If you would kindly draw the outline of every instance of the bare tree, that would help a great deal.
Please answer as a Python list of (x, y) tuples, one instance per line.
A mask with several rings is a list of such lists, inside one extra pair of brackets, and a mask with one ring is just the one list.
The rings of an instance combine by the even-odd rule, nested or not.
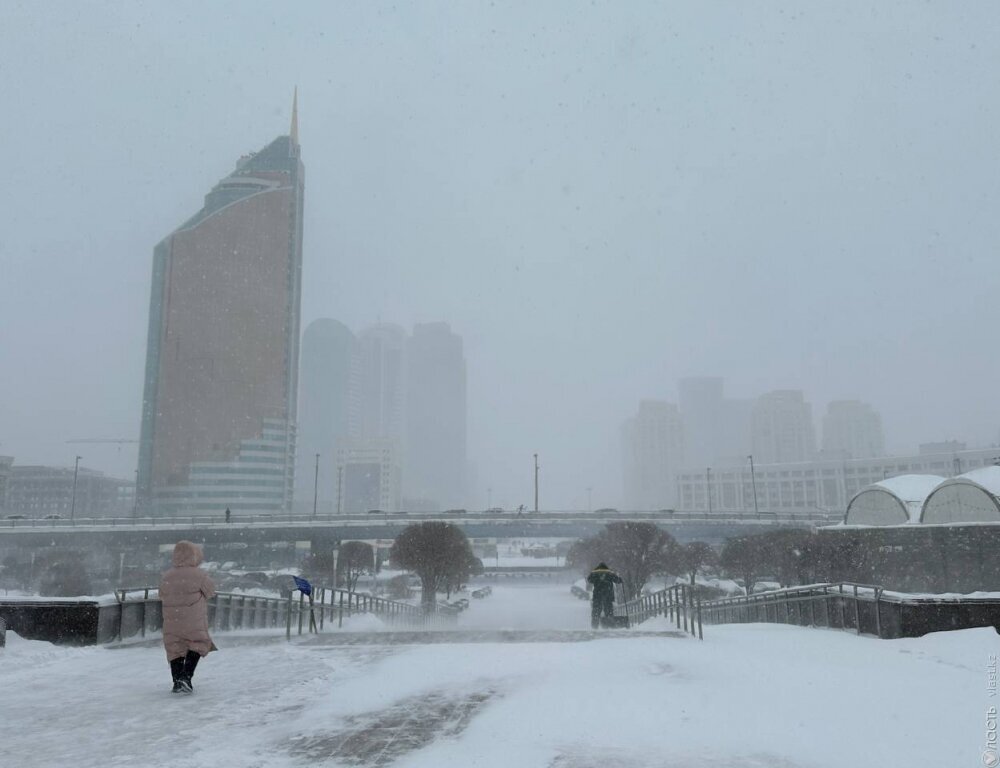
[(341, 546), (339, 553), (337, 564), (338, 583), (346, 585), (348, 592), (354, 592), (361, 575), (372, 573), (375, 566), (374, 551), (372, 546), (366, 542), (356, 541), (348, 541)]
[(684, 572), (689, 576), (691, 585), (695, 585), (697, 573), (704, 568), (712, 566), (718, 563), (718, 554), (708, 543), (696, 541), (681, 546), (679, 561)]
[(397, 567), (411, 571), (421, 579), (422, 601), (425, 612), (434, 612), (437, 592), (451, 585), (459, 584), (473, 573), (477, 562), (470, 545), (463, 531), (450, 523), (436, 522), (426, 522), (409, 526), (401, 532), (394, 542), (390, 551), (390, 560)]
[(727, 540), (720, 557), (720, 565), (730, 577), (742, 578), (746, 595), (751, 594), (756, 583), (768, 567), (770, 558), (768, 544), (765, 538), (759, 534), (738, 537)]
[(56, 549), (40, 558), (39, 569), (41, 573), (40, 586), (40, 593), (44, 595), (57, 596), (77, 596), (89, 594), (92, 589), (91, 580), (86, 568), (84, 552), (78, 550)]
[(588, 571), (602, 561), (606, 563), (622, 577), (626, 598), (630, 599), (639, 595), (653, 574), (675, 569), (680, 573), (679, 546), (670, 534), (651, 523), (637, 522), (617, 522), (606, 524), (605, 529), (593, 537), (582, 540), (573, 545), (567, 555), (567, 563), (572, 567)]

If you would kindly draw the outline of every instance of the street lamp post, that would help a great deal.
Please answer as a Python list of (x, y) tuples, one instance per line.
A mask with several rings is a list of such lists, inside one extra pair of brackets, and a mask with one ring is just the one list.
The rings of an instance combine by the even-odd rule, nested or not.
[(318, 477), (319, 467), (320, 453), (316, 453), (315, 456), (314, 490), (313, 518), (315, 519), (317, 514), (318, 488)]
[(712, 515), (712, 498), (711, 475), (711, 469), (709, 466), (706, 470), (706, 489), (708, 509), (708, 514)]
[(539, 494), (538, 486), (539, 474), (538, 454), (536, 452), (534, 455), (534, 512), (538, 514), (539, 508), (538, 502)]
[(342, 484), (343, 466), (338, 466), (337, 507), (337, 514), (340, 515), (342, 510)]
[(752, 483), (754, 507), (755, 515), (759, 515), (757, 492), (755, 479), (755, 475), (753, 455), (752, 454), (748, 456), (750, 466)]
[(70, 518), (71, 522), (75, 520), (75, 502), (77, 486), (79, 463), (82, 457), (78, 455), (75, 458), (75, 462), (71, 501), (71, 505)]

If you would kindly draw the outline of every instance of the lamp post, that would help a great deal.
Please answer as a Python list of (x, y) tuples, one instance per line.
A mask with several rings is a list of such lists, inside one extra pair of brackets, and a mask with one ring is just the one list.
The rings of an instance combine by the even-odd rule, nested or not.
[(75, 502), (77, 486), (79, 463), (82, 457), (78, 455), (75, 458), (74, 475), (72, 489), (70, 519), (72, 523), (75, 519)]
[(317, 514), (318, 488), (318, 477), (319, 467), (320, 453), (316, 453), (315, 456), (314, 490), (314, 500), (312, 517), (315, 519)]
[(539, 472), (538, 455), (536, 452), (534, 455), (534, 512), (538, 514), (539, 508), (538, 501), (539, 493), (538, 488)]
[(706, 470), (706, 489), (708, 509), (708, 514), (711, 515), (712, 513), (712, 499), (711, 476), (711, 469), (709, 466)]
[(343, 466), (338, 466), (337, 506), (337, 514), (340, 515), (342, 510), (342, 484)]
[(750, 465), (752, 483), (754, 507), (755, 515), (759, 515), (757, 492), (755, 478), (754, 461), (751, 453), (748, 457)]

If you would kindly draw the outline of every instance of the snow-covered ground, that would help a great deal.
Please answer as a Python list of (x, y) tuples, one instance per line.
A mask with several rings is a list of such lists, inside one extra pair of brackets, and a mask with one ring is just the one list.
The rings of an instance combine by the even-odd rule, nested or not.
[[(856, 768), (895, 766), (951, 768), (980, 765), (990, 703), (988, 668), (1000, 649), (1000, 639), (992, 629), (944, 633), (914, 640), (881, 641), (840, 632), (768, 625), (706, 626), (704, 642), (664, 635), (624, 638), (622, 633), (605, 633), (590, 642), (561, 642), (558, 630), (533, 643), (464, 643), (463, 628), (586, 628), (588, 604), (570, 596), (566, 587), (496, 586), (491, 597), (472, 603), (450, 643), (396, 644), (390, 632), (371, 632), (365, 644), (345, 644), (337, 633), (287, 642), (278, 637), (217, 635), (222, 650), (204, 661), (196, 676), (194, 697), (172, 696), (163, 651), (151, 644), (119, 648), (61, 648), (14, 638), (0, 654), (0, 765), (20, 768), (138, 766), (179, 768), (329, 766), (398, 766), (402, 768)], [(364, 632), (375, 625), (358, 617), (348, 628)], [(671, 628), (660, 619), (642, 629)]]

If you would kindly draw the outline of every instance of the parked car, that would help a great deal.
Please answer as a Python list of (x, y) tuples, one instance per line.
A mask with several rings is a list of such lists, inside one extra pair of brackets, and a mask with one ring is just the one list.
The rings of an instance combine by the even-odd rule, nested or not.
[(49, 514), (44, 517), (45, 520), (58, 520), (62, 519), (62, 516), (58, 514)]

